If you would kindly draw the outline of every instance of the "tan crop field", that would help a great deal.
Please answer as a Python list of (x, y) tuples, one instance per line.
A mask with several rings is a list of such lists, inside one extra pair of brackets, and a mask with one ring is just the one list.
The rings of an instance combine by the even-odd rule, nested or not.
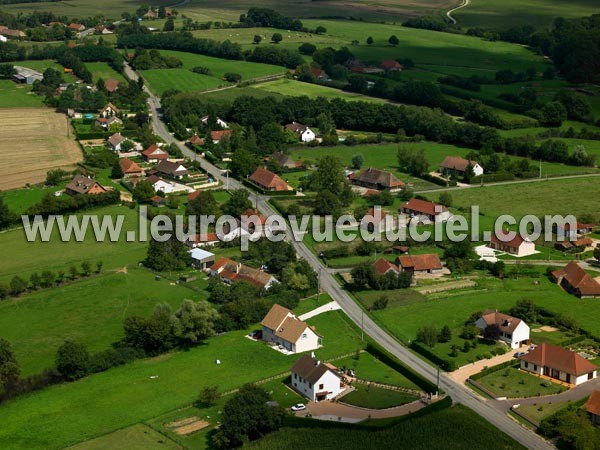
[(0, 154), (4, 162), (0, 167), (0, 190), (12, 189), (45, 181), (47, 171), (57, 168), (72, 169), (77, 162), (82, 161), (82, 153), (77, 143), (73, 140), (72, 133), (67, 138), (67, 121), (65, 115), (58, 113), (46, 108), (9, 108), (0, 110)]

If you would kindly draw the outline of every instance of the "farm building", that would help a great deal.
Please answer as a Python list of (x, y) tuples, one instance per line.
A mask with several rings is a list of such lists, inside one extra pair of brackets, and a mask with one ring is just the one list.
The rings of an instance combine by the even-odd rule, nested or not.
[(235, 282), (247, 282), (257, 287), (265, 289), (269, 289), (273, 284), (278, 283), (277, 279), (264, 271), (247, 266), (227, 258), (220, 258), (211, 268), (210, 276), (218, 276), (224, 282), (228, 284)]
[(43, 81), (43, 74), (35, 70), (20, 66), (14, 66), (15, 72), (13, 79), (17, 82), (25, 84), (32, 84), (36, 81)]
[(384, 276), (388, 273), (392, 273), (396, 275), (399, 273), (399, 267), (384, 258), (380, 258), (373, 263), (374, 270), (376, 275), (380, 276)]
[(289, 191), (294, 189), (290, 186), (282, 179), (276, 174), (264, 168), (260, 167), (255, 170), (255, 172), (248, 179), (257, 185), (257, 186), (266, 191)]
[(297, 168), (299, 165), (288, 155), (282, 152), (276, 152), (271, 155), (270, 159), (277, 162), (281, 167), (291, 169)]
[(555, 225), (555, 232), (558, 237), (563, 237), (570, 241), (575, 241), (581, 236), (592, 233), (596, 225), (591, 223), (585, 223), (578, 222), (574, 223), (566, 223), (562, 225)]
[(563, 268), (552, 272), (552, 275), (557, 284), (570, 293), (580, 298), (589, 298), (600, 297), (600, 284), (594, 279), (582, 268), (574, 261), (572, 261)]
[(598, 367), (576, 353), (572, 351), (547, 343), (543, 343), (522, 357), (520, 365), (521, 369), (534, 374), (548, 377), (565, 382), (570, 384), (577, 385), (596, 378)]
[(443, 272), (443, 267), (439, 257), (437, 254), (423, 254), (421, 255), (404, 255), (400, 256), (396, 259), (396, 263), (399, 268), (399, 271), (407, 271), (412, 272), (415, 274), (439, 274)]
[(212, 246), (219, 244), (220, 240), (216, 233), (208, 233), (204, 234), (197, 234), (193, 236), (188, 237), (186, 241), (186, 245), (193, 248), (197, 247)]
[(484, 337), (502, 341), (507, 343), (513, 350), (528, 343), (530, 336), (530, 328), (523, 320), (502, 313), (491, 311), (486, 311), (474, 324), (482, 330)]
[(360, 173), (359, 175), (353, 174), (349, 177), (352, 184), (379, 191), (386, 190), (393, 192), (400, 190), (404, 185), (404, 183), (396, 178), (392, 173), (373, 168), (367, 168)]
[(500, 232), (495, 232), (491, 239), (489, 247), (495, 250), (505, 252), (514, 256), (521, 257), (532, 255), (536, 253), (535, 244), (530, 239), (522, 237), (519, 233), (506, 231), (502, 231)]
[(200, 248), (194, 248), (188, 252), (192, 260), (192, 265), (196, 268), (201, 270), (205, 270), (212, 266), (215, 261), (215, 255), (212, 253), (207, 251)]
[(384, 70), (387, 71), (393, 71), (398, 72), (402, 71), (403, 67), (402, 64), (401, 64), (394, 60), (385, 60), (381, 62), (379, 67)]
[(328, 363), (322, 362), (309, 355), (304, 355), (291, 367), (291, 377), (292, 387), (311, 401), (315, 402), (333, 399), (345, 389), (344, 385), (334, 366)]
[(288, 309), (275, 303), (261, 322), (262, 328), (262, 340), (283, 347), (288, 353), (299, 353), (314, 350), (318, 348), (322, 345), (322, 338), (309, 326), (298, 318)]
[(450, 156), (446, 156), (440, 165), (439, 173), (448, 176), (450, 175), (463, 177), (469, 168), (471, 169), (472, 175), (479, 176), (483, 175), (484, 171), (483, 167), (476, 161), (468, 160), (460, 157)]
[(445, 206), (424, 200), (412, 198), (401, 206), (401, 212), (410, 216), (420, 218), (421, 220), (435, 222), (443, 222), (448, 220), (453, 216)]

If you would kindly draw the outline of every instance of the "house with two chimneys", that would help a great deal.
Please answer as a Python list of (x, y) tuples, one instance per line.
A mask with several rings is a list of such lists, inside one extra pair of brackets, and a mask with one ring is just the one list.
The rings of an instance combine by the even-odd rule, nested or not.
[(265, 191), (290, 191), (294, 189), (276, 174), (262, 167), (258, 167), (255, 171), (248, 179)]
[(262, 328), (262, 340), (282, 348), (288, 353), (299, 353), (314, 350), (322, 346), (322, 337), (317, 334), (315, 330), (303, 321), (298, 318), (291, 310), (275, 303), (261, 322)]
[(316, 402), (330, 400), (338, 396), (346, 388), (335, 366), (317, 359), (312, 355), (302, 355), (291, 368), (291, 385), (293, 389), (311, 401)]
[(220, 280), (228, 284), (236, 282), (246, 282), (256, 287), (267, 290), (273, 285), (280, 282), (275, 277), (261, 270), (253, 268), (227, 258), (220, 258), (210, 269), (210, 276), (218, 276)]
[(528, 344), (530, 337), (530, 327), (522, 320), (503, 313), (495, 311), (487, 311), (475, 322), (475, 326), (481, 329), (484, 337), (504, 342), (514, 350)]
[(400, 207), (400, 212), (409, 216), (412, 218), (417, 218), (425, 223), (430, 222), (442, 222), (447, 221), (453, 217), (447, 207), (436, 203), (416, 198), (412, 198)]
[(600, 297), (600, 283), (597, 281), (574, 261), (572, 261), (563, 268), (557, 270), (552, 272), (552, 276), (556, 283), (569, 293), (580, 298), (593, 298)]
[(351, 184), (379, 191), (386, 190), (392, 192), (396, 192), (400, 190), (404, 187), (404, 183), (396, 178), (396, 176), (389, 172), (374, 168), (369, 167), (362, 171), (358, 174), (352, 173), (349, 177)]
[(289, 131), (290, 131), (296, 134), (301, 142), (312, 142), (316, 137), (315, 133), (307, 126), (296, 122), (289, 123), (284, 127)]
[(520, 368), (525, 371), (541, 376), (547, 377), (574, 385), (578, 385), (597, 378), (598, 367), (578, 354), (572, 351), (547, 343), (543, 343), (520, 358)]
[(504, 252), (517, 257), (523, 257), (535, 254), (536, 252), (535, 245), (529, 238), (521, 236), (518, 232), (504, 231), (497, 231), (492, 236), (489, 245), (490, 248), (497, 251)]
[(451, 156), (446, 156), (440, 165), (439, 171), (442, 175), (449, 176), (455, 176), (464, 177), (470, 167), (471, 175), (478, 176), (483, 175), (484, 171), (483, 167), (476, 161), (465, 159), (461, 157)]

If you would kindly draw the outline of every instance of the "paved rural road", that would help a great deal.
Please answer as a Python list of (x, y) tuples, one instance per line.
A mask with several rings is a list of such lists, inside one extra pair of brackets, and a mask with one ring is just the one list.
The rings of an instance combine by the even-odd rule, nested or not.
[(463, 3), (457, 7), (454, 8), (448, 11), (446, 14), (449, 20), (453, 22), (453, 24), (456, 24), (457, 22), (452, 16), (451, 14), (457, 10), (462, 8), (466, 6), (470, 3), (470, 0), (463, 0)]
[[(321, 288), (331, 296), (341, 307), (351, 320), (376, 342), (400, 360), (431, 382), (436, 383), (437, 377), (437, 369), (408, 350), (376, 324), (356, 303), (327, 270), (316, 256), (301, 242), (296, 242), (293, 238), (289, 226), (287, 230), (288, 239), (294, 245), (297, 255), (305, 259), (320, 276)], [(465, 386), (450, 379), (445, 373), (440, 372), (440, 388), (452, 397), (454, 401), (465, 405), (520, 443), (530, 449), (541, 450), (554, 448), (550, 443), (510, 418), (492, 402), (484, 399)], [(174, 138), (163, 121), (159, 99), (146, 89), (150, 97), (148, 103), (152, 113), (152, 123), (155, 133), (167, 142), (176, 144), (186, 156), (200, 163), (201, 167), (214, 177), (228, 183), (230, 189), (239, 189), (244, 186), (232, 177), (225, 181), (223, 171), (202, 158)], [(277, 213), (268, 202), (268, 197), (257, 196), (255, 200), (261, 213), (268, 217)], [(127, 64), (125, 70), (128, 77), (133, 80), (137, 80), (138, 76)]]

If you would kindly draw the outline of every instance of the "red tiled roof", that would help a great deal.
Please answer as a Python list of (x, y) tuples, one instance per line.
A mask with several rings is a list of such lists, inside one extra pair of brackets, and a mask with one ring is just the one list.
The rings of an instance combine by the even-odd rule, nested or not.
[(412, 269), (416, 271), (433, 270), (437, 270), (442, 269), (442, 265), (438, 255), (436, 254), (425, 254), (421, 255), (407, 255), (399, 256), (397, 260), (400, 266), (404, 269)]
[(600, 391), (593, 391), (588, 400), (585, 404), (584, 406), (587, 411), (591, 414), (600, 416)]
[[(597, 225), (590, 223), (583, 223), (577, 222), (576, 225), (576, 231), (593, 229)], [(566, 231), (570, 231), (571, 229), (571, 225), (570, 223), (566, 223), (562, 228)]]
[(119, 87), (119, 81), (115, 79), (107, 79), (105, 82), (105, 89), (109, 92), (115, 92)]
[(142, 156), (143, 155), (148, 158), (155, 159), (167, 159), (169, 156), (167, 152), (159, 148), (157, 144), (153, 144), (147, 149), (142, 152)]
[(574, 261), (572, 261), (563, 268), (552, 272), (553, 277), (557, 280), (562, 279), (568, 283), (572, 288), (578, 290), (582, 296), (600, 296), (600, 284), (596, 281), (583, 269)]
[(217, 233), (208, 233), (204, 234), (198, 234), (189, 238), (191, 242), (199, 243), (218, 242), (219, 240)]
[(127, 158), (122, 158), (119, 162), (121, 169), (122, 170), (124, 174), (133, 173), (140, 173), (141, 169), (138, 164), (131, 160)]
[(232, 130), (217, 130), (215, 131), (211, 131), (211, 138), (214, 140), (220, 140), (225, 136), (229, 136), (232, 134)]
[(201, 193), (201, 191), (200, 190), (196, 190), (190, 193), (189, 193), (187, 197), (188, 201), (191, 201), (197, 198)]
[[(424, 214), (432, 216), (437, 215), (448, 210), (446, 207), (432, 202), (415, 198), (411, 198), (410, 200), (402, 205), (402, 209), (406, 209), (420, 214)], [(436, 212), (436, 207), (440, 210)]]
[(518, 247), (526, 240), (517, 232), (511, 232), (516, 234), (512, 239), (508, 239), (508, 234), (509, 236), (510, 231), (499, 231), (494, 234), (491, 239), (491, 242), (497, 244), (504, 245), (512, 247)]
[(193, 136), (189, 138), (188, 142), (194, 145), (203, 145), (205, 140), (197, 135), (193, 135)]
[(248, 178), (253, 182), (262, 187), (269, 190), (281, 191), (292, 190), (292, 188), (276, 174), (264, 168), (260, 167)]
[(384, 258), (379, 258), (374, 264), (374, 269), (376, 274), (380, 276), (381, 276), (385, 275), (388, 271), (393, 270), (394, 272), (398, 272), (398, 267)]
[(533, 364), (540, 366), (546, 366), (573, 375), (578, 376), (586, 374), (598, 369), (599, 368), (576, 353), (566, 349), (547, 343), (543, 343), (522, 357), (521, 360)]
[(380, 63), (380, 67), (387, 70), (392, 69), (402, 69), (403, 67), (401, 64), (394, 60), (385, 60)]

